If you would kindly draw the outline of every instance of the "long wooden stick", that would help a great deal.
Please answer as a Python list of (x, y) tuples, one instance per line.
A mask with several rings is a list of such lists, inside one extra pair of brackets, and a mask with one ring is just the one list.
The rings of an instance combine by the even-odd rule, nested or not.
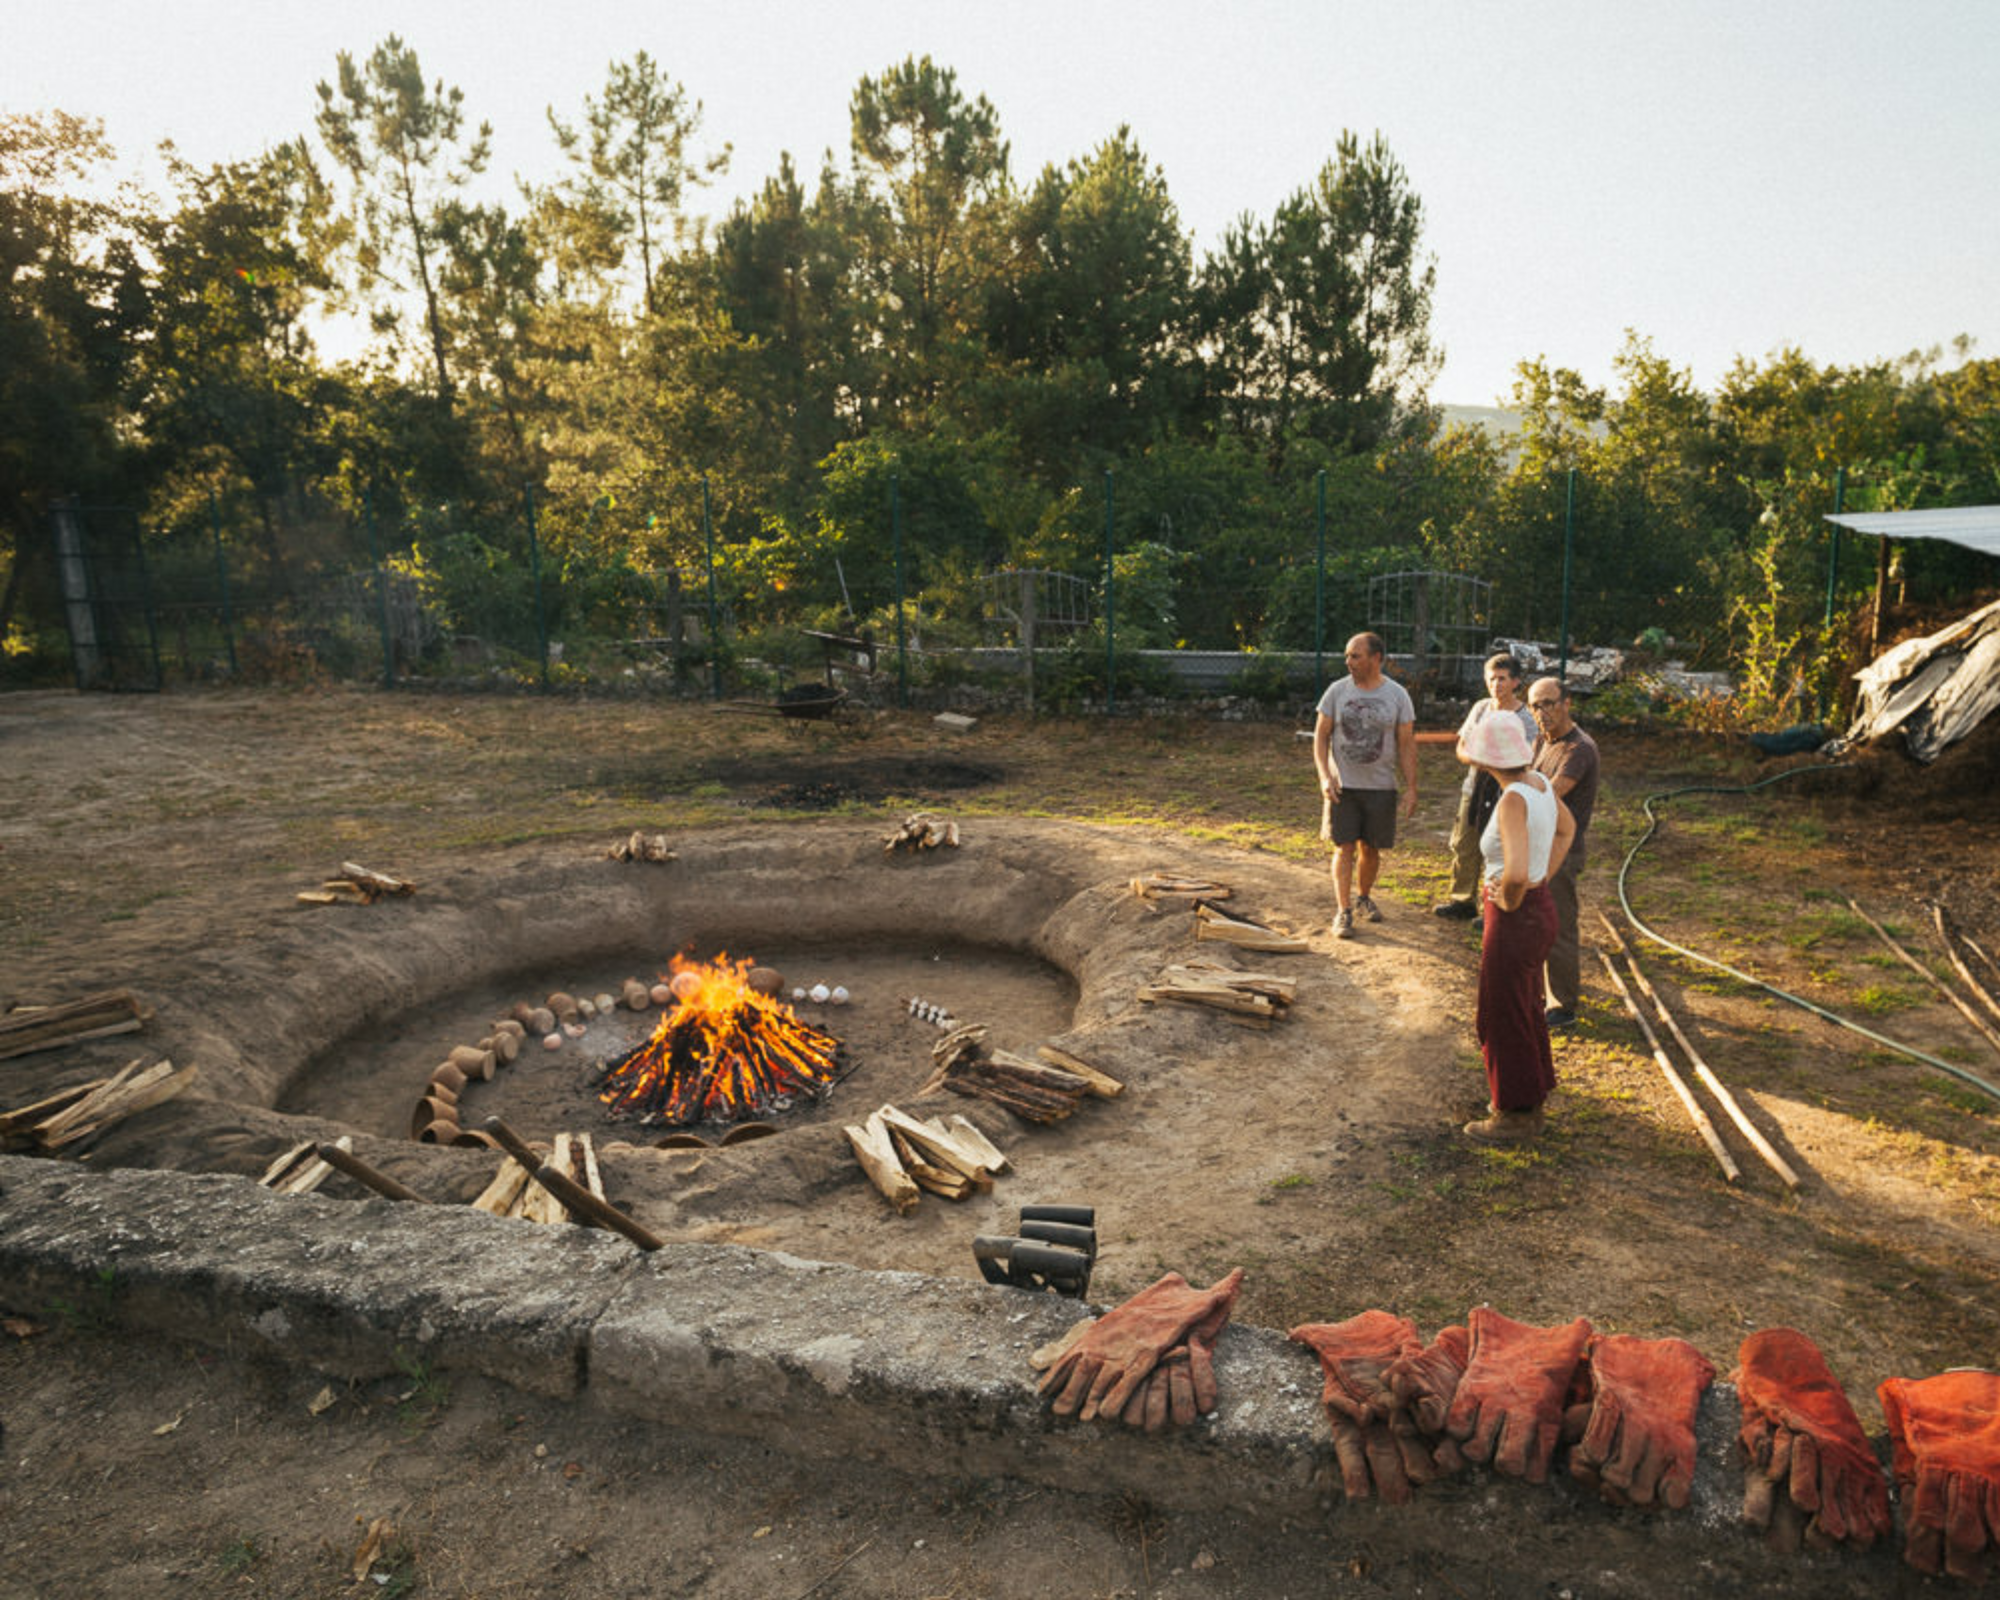
[(2000, 1020), (2000, 1002), (1979, 980), (1966, 964), (1957, 949), (1947, 922), (1945, 911), (1941, 903), (1933, 902), (1932, 911), (1939, 936), (1954, 967), (1969, 989), (1996, 1018)]
[(1934, 987), (1960, 1011), (1988, 1041), (2000, 1052), (2000, 1034), (1933, 972), (1909, 953), (1885, 928), (1866, 913), (1853, 898), (1849, 896), (1848, 903), (1851, 909), (1868, 924), (1902, 961)]
[(1740, 1181), (1740, 1170), (1722, 1142), (1711, 1120), (1695, 1098), (1690, 1088), (1666, 1055), (1658, 1039), (1608, 953), (1599, 948), (1598, 953), (1612, 981), (1651, 1047), (1655, 1061), (1681, 1100), (1703, 1139), (1731, 1182)]
[(1656, 1015), (1685, 1053), (1699, 1077), (1715, 1096), (1731, 1119), (1765, 1161), (1789, 1187), (1797, 1188), (1802, 1180), (1759, 1129), (1751, 1122), (1729, 1090), (1711, 1070), (1700, 1053), (1686, 1035), (1638, 963), (1635, 954), (1615, 924), (1600, 909), (1599, 918), (1624, 956), (1631, 975), (1641, 991), (1652, 1004)]
[(1970, 935), (1960, 934), (1963, 941), (1995, 975), (1996, 979), (2000, 979), (2000, 962), (1996, 962)]
[(487, 1118), (485, 1127), (508, 1153), (528, 1168), (530, 1178), (571, 1210), (621, 1234), (644, 1251), (662, 1249), (664, 1242), (634, 1220), (547, 1163), (501, 1118), (496, 1115)]
[(423, 1196), (376, 1169), (336, 1143), (322, 1142), (316, 1147), (319, 1158), (377, 1193), (393, 1201), (427, 1204)]

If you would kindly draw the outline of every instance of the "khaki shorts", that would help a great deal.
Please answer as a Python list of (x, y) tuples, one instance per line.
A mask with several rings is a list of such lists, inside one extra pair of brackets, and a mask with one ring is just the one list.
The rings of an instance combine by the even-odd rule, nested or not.
[(1397, 790), (1343, 788), (1333, 808), (1331, 830), (1332, 842), (1338, 847), (1363, 842), (1378, 850), (1388, 850), (1395, 844), (1397, 797)]

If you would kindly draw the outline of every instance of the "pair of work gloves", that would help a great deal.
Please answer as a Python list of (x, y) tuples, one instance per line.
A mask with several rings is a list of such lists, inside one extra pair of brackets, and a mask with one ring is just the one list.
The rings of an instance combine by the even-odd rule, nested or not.
[(1448, 1474), (1469, 1460), (1534, 1483), (1545, 1482), (1557, 1443), (1572, 1440), (1571, 1471), (1615, 1504), (1686, 1506), (1695, 1469), (1694, 1420), (1700, 1394), (1714, 1378), (1713, 1368), (1685, 1341), (1595, 1335), (1586, 1318), (1551, 1327), (1530, 1327), (1484, 1307), (1473, 1309), (1466, 1327), (1448, 1326), (1427, 1346), (1409, 1319), (1371, 1310), (1340, 1324), (1307, 1324), (1290, 1333), (1319, 1356), (1325, 1381), (1322, 1397), (1348, 1497), (1406, 1502), (1414, 1486)]
[(1920, 1380), (1890, 1378), (1876, 1390), (1889, 1426), (1894, 1476), (1905, 1508), (1905, 1561), (1924, 1572), (1977, 1580), (1984, 1575), (1988, 1553), (2000, 1547), (2000, 1373), (1961, 1368)]
[(1213, 1348), (1233, 1309), (1244, 1275), (1238, 1268), (1208, 1289), (1197, 1289), (1174, 1271), (1096, 1320), (1080, 1323), (1061, 1339), (1035, 1353), (1031, 1363), (1042, 1372), (1037, 1391), (1051, 1400), (1055, 1415), (1117, 1421), (1155, 1433), (1168, 1426), (1186, 1426), (1216, 1408), (1217, 1387), (1213, 1369)]

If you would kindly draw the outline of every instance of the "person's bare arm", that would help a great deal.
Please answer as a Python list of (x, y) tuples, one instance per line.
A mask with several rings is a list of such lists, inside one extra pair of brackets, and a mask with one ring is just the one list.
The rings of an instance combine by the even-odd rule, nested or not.
[(1413, 723), (1398, 723), (1396, 727), (1397, 752), (1402, 784), (1402, 814), (1405, 819), (1413, 816), (1417, 802), (1417, 750)]
[(1340, 792), (1337, 769), (1332, 759), (1331, 750), (1332, 719), (1321, 713), (1317, 716), (1314, 734), (1313, 749), (1314, 760), (1322, 793), (1327, 798), (1337, 800)]
[(1525, 800), (1511, 787), (1501, 794), (1495, 810), (1503, 851), (1502, 870), (1491, 896), (1502, 910), (1510, 913), (1520, 906), (1528, 886), (1528, 844)]

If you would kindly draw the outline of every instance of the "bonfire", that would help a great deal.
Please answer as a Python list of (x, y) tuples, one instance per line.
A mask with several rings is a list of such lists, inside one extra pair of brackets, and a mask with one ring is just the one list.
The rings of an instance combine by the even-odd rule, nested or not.
[(674, 957), (669, 984), (676, 998), (650, 1038), (609, 1067), (599, 1097), (615, 1117), (636, 1117), (642, 1124), (682, 1127), (704, 1122), (733, 1122), (789, 1108), (799, 1097), (823, 1098), (837, 1081), (842, 1045), (836, 1038), (800, 1019), (787, 1003), (751, 988), (746, 977), (754, 963), (721, 955), (707, 965)]

